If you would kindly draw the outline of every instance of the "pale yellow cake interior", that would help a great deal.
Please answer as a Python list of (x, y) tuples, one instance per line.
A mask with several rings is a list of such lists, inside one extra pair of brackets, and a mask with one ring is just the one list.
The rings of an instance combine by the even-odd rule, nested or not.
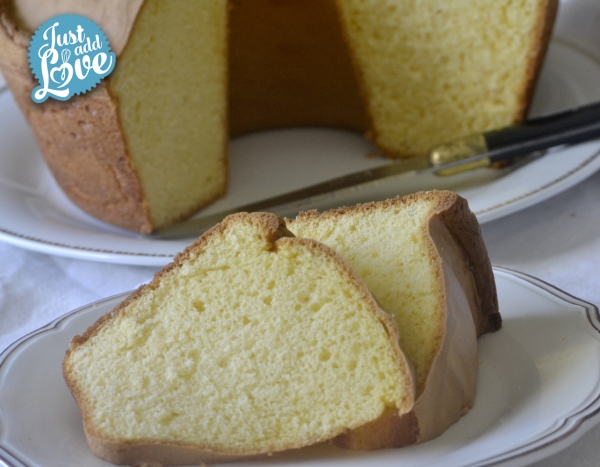
[(403, 156), (423, 154), (435, 144), (474, 132), (506, 126), (514, 122), (522, 112), (527, 68), (537, 52), (532, 50), (541, 14), (545, 14), (538, 1), (524, 0), (497, 1), (481, 0), (408, 0), (402, 1), (380, 0), (337, 0), (346, 28), (350, 46), (359, 67), (372, 120), (375, 141), (392, 154)]
[(406, 373), (399, 370), (398, 360), (387, 331), (371, 308), (373, 304), (330, 256), (298, 239), (285, 238), (274, 245), (265, 239), (256, 225), (247, 224), (231, 228), (194, 253), (191, 260), (166, 275), (158, 287), (127, 307), (67, 358), (68, 379), (84, 394), (84, 412), (98, 434), (121, 440), (154, 439), (207, 446), (212, 450), (243, 453), (264, 452), (316, 442), (373, 419), (411, 397)]
[(423, 389), (433, 360), (438, 352), (443, 333), (444, 315), (444, 297), (443, 282), (431, 250), (434, 246), (426, 233), (427, 222), (431, 214), (432, 204), (426, 201), (416, 201), (407, 206), (389, 204), (376, 209), (348, 211), (341, 215), (314, 217), (301, 215), (298, 220), (288, 222), (289, 229), (299, 237), (313, 238), (333, 248), (347, 261), (365, 282), (383, 309), (393, 316), (399, 329), (401, 347), (414, 365), (416, 378), (417, 394)]
[(126, 142), (149, 206), (152, 225), (158, 227), (191, 214), (221, 195), (225, 191), (227, 172), (226, 156), (227, 138), (226, 95), (227, 51), (226, 38), (227, 0), (178, 0), (174, 2), (147, 0), (142, 7), (122, 55), (118, 57), (118, 65), (109, 78), (109, 90), (119, 101), (118, 111)]

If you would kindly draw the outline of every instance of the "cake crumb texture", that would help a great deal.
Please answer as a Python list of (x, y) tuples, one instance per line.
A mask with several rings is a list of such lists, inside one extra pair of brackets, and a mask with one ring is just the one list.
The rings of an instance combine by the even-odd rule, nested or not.
[(531, 99), (535, 77), (545, 53), (558, 2), (551, 0), (504, 0), (491, 2), (486, 0), (450, 0), (441, 2), (437, 0), (337, 0), (351, 52), (356, 63), (371, 120), (374, 141), (391, 157), (421, 156), (437, 144), (476, 132), (482, 132), (516, 123), (524, 118)]
[(311, 238), (324, 243), (340, 254), (361, 277), (384, 311), (392, 316), (399, 330), (400, 344), (415, 370), (416, 402), (411, 413), (402, 416), (392, 413), (385, 414), (376, 420), (336, 438), (336, 445), (356, 450), (369, 450), (402, 446), (423, 442), (440, 435), (474, 404), (478, 369), (477, 336), (500, 328), (501, 322), (493, 273), (477, 221), (464, 199), (454, 193), (446, 191), (418, 192), (405, 197), (335, 209), (321, 213), (314, 211), (300, 213), (296, 219), (287, 221), (290, 230), (299, 237)]
[(270, 453), (323, 441), (373, 420), (386, 411), (407, 412), (413, 404), (413, 378), (399, 345), (396, 327), (388, 315), (381, 311), (358, 276), (332, 250), (314, 240), (293, 238), (274, 214), (239, 214), (230, 217), (205, 235), (117, 309), (74, 340), (63, 365), (66, 380), (82, 411), (86, 433), (94, 452), (111, 461), (129, 460), (128, 450), (140, 449), (144, 456), (155, 447), (164, 445), (195, 452), (192, 462), (209, 461), (216, 456), (248, 456)]

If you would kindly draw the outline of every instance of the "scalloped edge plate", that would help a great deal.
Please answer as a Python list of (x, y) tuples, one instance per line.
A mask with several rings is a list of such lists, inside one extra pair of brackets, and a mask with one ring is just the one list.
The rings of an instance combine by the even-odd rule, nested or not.
[[(468, 467), (497, 465), (522, 466), (549, 456), (570, 445), (600, 420), (600, 316), (596, 307), (526, 274), (502, 268), (494, 268), (504, 326), (500, 331), (482, 336), (479, 341), (480, 369), (476, 402), (472, 409), (440, 437), (417, 446), (366, 453), (345, 451), (328, 445), (320, 445), (285, 453), (259, 461), (260, 465), (328, 467), (376, 465), (383, 467), (443, 465), (447, 467)], [(80, 413), (62, 378), (61, 364), (72, 337), (81, 333), (101, 316), (110, 311), (128, 295), (122, 294), (89, 305), (69, 313), (14, 343), (0, 355), (0, 465), (7, 467), (100, 467), (112, 465), (94, 456), (88, 448), (83, 431)], [(227, 464), (233, 466), (258, 465), (255, 462)]]

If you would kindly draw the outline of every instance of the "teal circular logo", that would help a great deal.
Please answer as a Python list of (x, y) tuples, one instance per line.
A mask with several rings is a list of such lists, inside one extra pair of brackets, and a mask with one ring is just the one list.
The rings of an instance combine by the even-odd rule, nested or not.
[(76, 94), (81, 94), (91, 90), (115, 68), (116, 56), (111, 50), (106, 36), (100, 27), (88, 18), (78, 15), (66, 14), (53, 17), (41, 25), (36, 31), (31, 40), (29, 50), (29, 59), (30, 67), (39, 85), (32, 90), (31, 97), (34, 102), (41, 103), (51, 97), (64, 102)]

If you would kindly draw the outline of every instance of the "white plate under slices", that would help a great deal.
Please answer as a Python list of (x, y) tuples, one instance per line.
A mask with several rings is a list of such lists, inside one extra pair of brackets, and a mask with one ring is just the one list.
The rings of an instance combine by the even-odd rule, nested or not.
[[(331, 467), (376, 465), (380, 467), (421, 467), (434, 465), (447, 467), (504, 466), (522, 466), (543, 459), (570, 445), (600, 420), (600, 316), (596, 307), (571, 296), (535, 278), (508, 269), (494, 268), (504, 326), (498, 332), (484, 335), (479, 339), (479, 373), (475, 406), (440, 437), (417, 446), (370, 452), (353, 452), (327, 445), (315, 446), (279, 454), (265, 461), (228, 464), (233, 467), (260, 465), (279, 466)], [(84, 435), (80, 412), (62, 377), (61, 364), (71, 340), (125, 298), (126, 294), (99, 301), (70, 313), (16, 342), (0, 355), (0, 467), (106, 467), (112, 465), (94, 456), (89, 449)]]
[[(73, 205), (58, 187), (45, 164), (30, 130), (8, 91), (0, 94), (0, 239), (15, 245), (37, 251), (76, 258), (117, 263), (158, 266), (165, 265), (194, 239), (162, 240), (146, 237), (110, 226), (89, 216)], [(376, 153), (376, 149), (360, 135), (340, 130), (310, 128), (296, 129), (261, 132), (234, 139), (230, 147), (230, 185), (227, 196), (200, 212), (199, 216), (246, 204), (350, 173), (391, 163), (387, 158), (369, 156)], [(466, 198), (481, 224), (528, 207), (573, 186), (600, 169), (600, 139), (551, 153), (515, 171), (502, 171), (486, 169), (446, 178), (429, 175), (402, 180), (394, 194), (402, 195), (423, 189), (437, 188), (454, 190)], [(531, 116), (537, 116), (600, 100), (600, 63), (574, 47), (555, 39), (551, 43), (546, 61), (537, 86)]]

